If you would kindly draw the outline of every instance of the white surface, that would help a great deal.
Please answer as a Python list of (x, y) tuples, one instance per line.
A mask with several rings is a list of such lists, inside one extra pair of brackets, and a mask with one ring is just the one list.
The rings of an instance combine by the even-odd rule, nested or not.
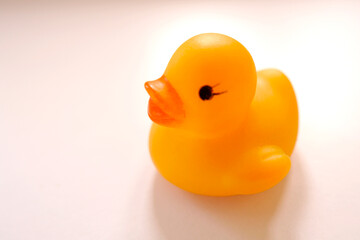
[[(177, 3), (153, 2), (122, 3), (104, 2), (5, 3), (0, 1), (0, 240), (127, 239), (180, 240), (205, 239), (358, 239), (360, 234), (360, 93), (360, 27), (360, 2), (340, 1), (270, 2), (266, 1)], [(219, 32), (232, 36), (244, 44), (252, 54), (258, 69), (273, 66), (284, 71), (292, 81), (297, 94), (300, 108), (300, 132), (289, 177), (274, 188), (258, 195), (223, 198), (215, 198), (193, 195), (174, 187), (157, 174), (148, 154), (147, 139), (150, 122), (147, 116), (147, 96), (143, 88), (144, 81), (158, 78), (162, 73), (171, 55), (179, 45), (188, 38), (201, 32)]]

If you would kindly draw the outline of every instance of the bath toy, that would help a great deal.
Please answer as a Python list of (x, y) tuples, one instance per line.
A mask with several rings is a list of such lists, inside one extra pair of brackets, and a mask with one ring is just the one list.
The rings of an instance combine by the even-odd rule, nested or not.
[(150, 96), (148, 107), (148, 114), (153, 123), (150, 131), (149, 142), (150, 154), (155, 165), (162, 176), (175, 185), (185, 190), (202, 195), (223, 196), (258, 193), (267, 190), (281, 181), (288, 174), (291, 164), (290, 157), (295, 145), (298, 129), (298, 110), (296, 98), (292, 85), (283, 73), (275, 69), (262, 70), (257, 72), (251, 55), (244, 46), (234, 39), (225, 35), (213, 33), (206, 33), (190, 38), (179, 47), (171, 58), (163, 75), (158, 80), (145, 82), (145, 88)]

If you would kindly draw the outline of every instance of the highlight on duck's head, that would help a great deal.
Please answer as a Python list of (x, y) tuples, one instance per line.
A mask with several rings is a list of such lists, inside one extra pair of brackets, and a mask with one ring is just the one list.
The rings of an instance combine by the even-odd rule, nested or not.
[(176, 51), (170, 60), (163, 76), (157, 80), (146, 82), (145, 87), (150, 96), (148, 112), (151, 119), (157, 124), (181, 129), (208, 136), (222, 134), (237, 129), (244, 118), (254, 96), (257, 82), (256, 71), (252, 57), (245, 47), (234, 39), (225, 35), (213, 33), (206, 33), (192, 37), (181, 45)]

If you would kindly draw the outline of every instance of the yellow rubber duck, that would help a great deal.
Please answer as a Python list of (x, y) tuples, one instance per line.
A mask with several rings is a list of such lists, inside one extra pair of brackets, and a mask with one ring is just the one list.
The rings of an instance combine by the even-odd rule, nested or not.
[(225, 35), (213, 33), (205, 33), (191, 38), (181, 45), (173, 55), (162, 77), (157, 80), (146, 82), (145, 87), (150, 96), (148, 111), (149, 116), (154, 123), (151, 128), (149, 140), (150, 154), (157, 169), (168, 181), (185, 190), (198, 194), (214, 196), (224, 196), (244, 194), (252, 194), (264, 191), (279, 183), (288, 173), (291, 165), (290, 156), (294, 148), (298, 130), (298, 110), (296, 98), (292, 85), (286, 76), (278, 70), (268, 69), (257, 72), (251, 55), (244, 46), (234, 39)]

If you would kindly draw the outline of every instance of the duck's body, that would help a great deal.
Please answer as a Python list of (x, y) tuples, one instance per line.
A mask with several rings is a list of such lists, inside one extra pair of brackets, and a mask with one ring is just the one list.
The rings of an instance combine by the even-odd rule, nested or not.
[[(219, 129), (219, 134), (211, 135), (187, 130), (182, 127), (175, 127), (163, 126), (156, 123), (152, 125), (150, 136), (150, 153), (154, 163), (162, 175), (168, 180), (182, 189), (199, 194), (217, 196), (222, 196), (257, 193), (268, 189), (275, 185), (287, 175), (291, 165), (290, 157), (296, 141), (298, 125), (298, 109), (295, 94), (291, 84), (287, 77), (278, 70), (269, 69), (257, 72), (256, 88), (246, 110), (235, 116), (242, 116), (232, 120), (233, 130), (224, 132)], [(165, 72), (164, 78), (172, 79), (171, 72)], [(227, 122), (223, 122), (224, 129), (228, 128)], [(220, 118), (223, 116), (214, 114), (214, 118)], [(212, 125), (219, 127), (215, 121)], [(244, 104), (238, 103), (243, 109)], [(215, 105), (215, 109), (222, 109)], [(231, 102), (235, 107), (237, 103)]]

